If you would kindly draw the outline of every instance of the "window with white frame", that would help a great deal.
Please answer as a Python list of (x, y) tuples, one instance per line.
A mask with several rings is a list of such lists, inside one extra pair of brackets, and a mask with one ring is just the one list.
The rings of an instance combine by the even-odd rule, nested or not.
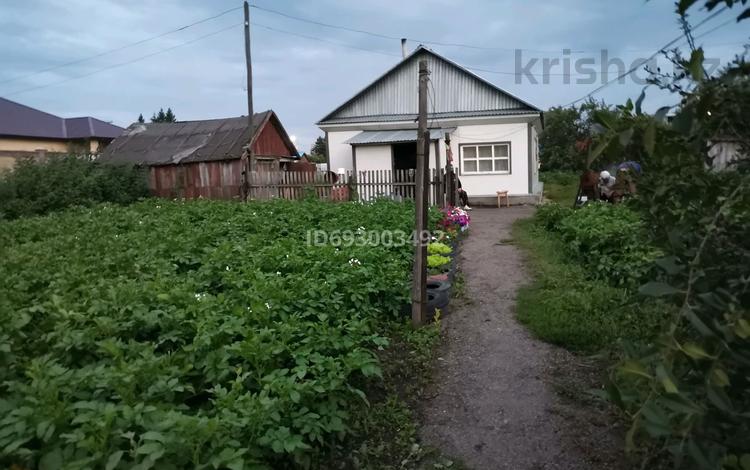
[(511, 170), (510, 153), (510, 143), (494, 143), (490, 144), (462, 144), (460, 148), (461, 150), (461, 173), (466, 175), (491, 173), (502, 174), (510, 174)]

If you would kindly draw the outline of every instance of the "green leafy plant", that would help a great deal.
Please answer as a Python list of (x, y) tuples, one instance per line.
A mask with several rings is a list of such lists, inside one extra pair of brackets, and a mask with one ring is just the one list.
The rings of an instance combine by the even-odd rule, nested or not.
[(443, 243), (439, 242), (433, 242), (428, 245), (428, 255), (450, 255), (453, 251), (451, 247)]
[(0, 467), (54, 468), (62, 461), (67, 468), (147, 468), (168, 465), (195, 468), (269, 468), (318, 466), (355, 428), (354, 416), (367, 404), (366, 385), (383, 375), (376, 351), (388, 345), (388, 324), (400, 320), (401, 307), (408, 302), (412, 246), (340, 246), (307, 244), (308, 230), (399, 230), (410, 234), (414, 219), (414, 204), (389, 202), (331, 204), (312, 200), (242, 204), (212, 201), (185, 202), (150, 200), (123, 207), (108, 204), (0, 223), (0, 366)]
[(428, 268), (442, 268), (450, 264), (451, 260), (450, 258), (445, 256), (435, 254), (433, 255), (428, 255), (427, 262)]
[(24, 216), (44, 214), (74, 206), (87, 206), (102, 202), (110, 202), (120, 204), (127, 204), (148, 196), (149, 192), (144, 171), (130, 166), (100, 164), (83, 158), (71, 156), (51, 157), (43, 162), (37, 162), (31, 159), (20, 160), (13, 170), (0, 174), (0, 219), (13, 219)]

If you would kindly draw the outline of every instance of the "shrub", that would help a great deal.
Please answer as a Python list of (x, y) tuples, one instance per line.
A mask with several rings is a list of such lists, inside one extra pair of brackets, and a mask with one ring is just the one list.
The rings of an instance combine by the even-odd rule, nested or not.
[(649, 341), (658, 333), (665, 320), (664, 309), (638, 305), (634, 308), (628, 291), (620, 287), (615, 287), (602, 280), (592, 278), (586, 269), (569, 256), (569, 252), (558, 235), (546, 231), (535, 222), (521, 221), (514, 225), (514, 238), (528, 251), (535, 276), (534, 282), (520, 289), (518, 297), (518, 315), (520, 320), (542, 339), (576, 351), (591, 353), (607, 348), (611, 348), (622, 341)]
[(559, 225), (563, 219), (572, 214), (573, 210), (572, 208), (562, 206), (556, 203), (551, 203), (540, 206), (535, 213), (535, 220), (545, 229), (549, 231), (558, 231)]
[[(642, 438), (650, 438), (669, 451), (680, 468), (727, 469), (750, 468), (750, 365), (750, 291), (748, 287), (748, 267), (750, 263), (750, 244), (747, 233), (750, 222), (750, 175), (744, 170), (714, 173), (705, 170), (699, 158), (691, 166), (669, 161), (664, 151), (665, 179), (651, 174), (639, 200), (656, 240), (666, 255), (657, 261), (661, 273), (640, 289), (643, 294), (664, 299), (673, 312), (657, 343), (645, 346), (634, 345), (613, 373), (610, 399), (624, 409), (632, 421), (628, 444), (632, 447)], [(667, 136), (658, 141), (673, 144)]]
[(644, 225), (638, 214), (624, 205), (615, 205), (604, 203), (592, 203), (569, 213), (558, 222), (556, 227), (567, 247), (577, 260), (589, 273), (591, 277), (602, 279), (613, 285), (631, 288), (637, 287), (653, 267), (653, 262), (659, 255), (659, 251), (650, 245), (645, 234)]
[(544, 171), (539, 174), (539, 178), (542, 182), (546, 183), (566, 186), (578, 184), (579, 180), (579, 176), (576, 172), (562, 171)]
[(73, 206), (88, 206), (100, 202), (110, 202), (120, 204), (130, 203), (149, 195), (145, 172), (130, 166), (100, 164), (83, 158), (69, 157), (52, 157), (43, 162), (26, 159), (19, 161), (13, 170), (0, 175), (0, 219), (13, 219), (24, 216), (43, 214)]

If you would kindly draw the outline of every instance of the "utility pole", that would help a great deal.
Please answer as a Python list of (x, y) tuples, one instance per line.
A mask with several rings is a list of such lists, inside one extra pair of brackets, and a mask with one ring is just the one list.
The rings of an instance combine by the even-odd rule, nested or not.
[(425, 322), (427, 298), (426, 285), (426, 272), (427, 244), (430, 240), (426, 238), (427, 220), (427, 175), (429, 162), (425, 159), (425, 154), (428, 149), (430, 138), (427, 129), (427, 91), (428, 69), (426, 60), (420, 60), (419, 65), (418, 120), (417, 143), (417, 156), (415, 203), (415, 245), (413, 269), (412, 302), (412, 322), (414, 326), (421, 326)]
[(250, 141), (248, 142), (247, 153), (249, 164), (249, 168), (245, 168), (247, 183), (248, 181), (248, 196), (252, 197), (252, 192), (253, 174), (256, 168), (256, 164), (252, 145), (255, 132), (253, 124), (253, 114), (254, 116), (253, 103), (252, 72), (251, 51), (250, 29), (249, 6), (248, 1), (245, 0), (243, 5), (244, 13), (244, 28), (245, 52), (247, 83), (248, 122), (248, 128), (250, 132)]

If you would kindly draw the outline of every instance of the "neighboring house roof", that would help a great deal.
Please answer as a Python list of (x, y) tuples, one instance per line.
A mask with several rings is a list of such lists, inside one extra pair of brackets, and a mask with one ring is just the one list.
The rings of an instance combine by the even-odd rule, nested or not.
[[(159, 165), (212, 161), (240, 158), (251, 139), (247, 116), (231, 118), (170, 123), (151, 123), (147, 124), (135, 123), (128, 127), (125, 132), (107, 147), (99, 160), (105, 162)], [(253, 119), (254, 134), (252, 138), (253, 145), (268, 123), (273, 125), (287, 148), (289, 156), (296, 156), (297, 151), (274, 112), (269, 110), (264, 112), (254, 114)]]
[(318, 125), (366, 122), (397, 121), (412, 121), (416, 119), (418, 111), (418, 61), (427, 58), (430, 82), (428, 87), (429, 99), (429, 118), (445, 118), (527, 114), (542, 114), (540, 109), (514, 96), (452, 61), (420, 45), (415, 51), (369, 85), (319, 121)]
[(57, 139), (106, 138), (114, 138), (120, 135), (124, 129), (92, 117), (62, 118), (0, 97), (0, 135), (9, 136)]

